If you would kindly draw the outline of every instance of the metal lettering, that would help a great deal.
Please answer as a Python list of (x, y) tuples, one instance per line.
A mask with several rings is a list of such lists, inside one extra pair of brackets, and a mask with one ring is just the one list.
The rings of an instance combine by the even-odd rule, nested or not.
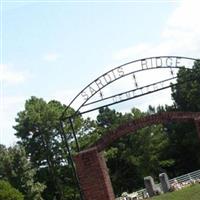
[(166, 60), (166, 65), (167, 67), (171, 67), (173, 63), (172, 60), (172, 58), (168, 57)]
[[(104, 75), (103, 74), (104, 79), (107, 84), (111, 82), (112, 80), (112, 79), (109, 73), (108, 73)], [(106, 77), (110, 78), (109, 79), (108, 81)]]
[(90, 86), (89, 87), (89, 88), (91, 95), (95, 94), (96, 90)]
[(144, 87), (146, 88), (147, 94), (149, 91), (149, 86)]
[(104, 86), (100, 79), (96, 79), (98, 80), (95, 80), (95, 82), (99, 89), (100, 89)]
[(141, 61), (141, 65), (143, 71), (143, 69), (145, 68), (143, 67), (148, 68), (147, 61), (146, 59), (142, 60)]
[(115, 96), (114, 98), (113, 96), (113, 101), (114, 103), (118, 101), (117, 98), (117, 96)]
[(115, 74), (114, 70), (111, 71), (114, 77), (115, 80), (117, 78)]
[(122, 100), (122, 95), (118, 95), (119, 100)]
[(123, 75), (125, 74), (124, 71), (122, 67), (118, 67), (120, 68), (117, 68), (117, 72), (119, 73), (119, 77), (125, 76)]
[(88, 95), (85, 91), (81, 93), (81, 95), (85, 101), (86, 100), (88, 99)]
[[(170, 56), (159, 56), (161, 57), (144, 58), (146, 59), (139, 60), (125, 64), (122, 66), (115, 68), (104, 74), (99, 77), (87, 86), (79, 95), (85, 102), (89, 100), (93, 96), (97, 94), (92, 102), (85, 103), (84, 106), (86, 105), (94, 104), (99, 103), (96, 105), (101, 106), (99, 102), (104, 102), (112, 105), (112, 101), (116, 103), (140, 96), (157, 91), (166, 88), (170, 85), (169, 80), (170, 80), (176, 77), (176, 70), (173, 68), (180, 68), (186, 66), (188, 69), (187, 64), (191, 66), (191, 63), (185, 62), (185, 58)], [(163, 82), (152, 83), (148, 85), (144, 85), (140, 86), (140, 77), (138, 72), (153, 69), (157, 68), (168, 68), (168, 74), (167, 74), (170, 78)], [(126, 92), (120, 91), (120, 95), (118, 91), (111, 90), (111, 96), (107, 96), (107, 93), (104, 93), (104, 87), (118, 80), (118, 79), (126, 77), (133, 79), (132, 87), (135, 89)], [(131, 64), (129, 68), (125, 65), (128, 65)], [(126, 86), (129, 87), (129, 85)], [(140, 65), (141, 62), (141, 67)]]
[(182, 67), (178, 65), (181, 64), (180, 59), (182, 58), (176, 58), (176, 67)]
[(162, 59), (160, 58), (156, 58), (156, 67), (162, 67)]
[(157, 85), (154, 84), (153, 87), (154, 90), (157, 90), (158, 89)]
[(153, 68), (153, 61), (151, 57), (151, 68)]
[(129, 92), (126, 93), (126, 98), (130, 98), (131, 97), (131, 93)]

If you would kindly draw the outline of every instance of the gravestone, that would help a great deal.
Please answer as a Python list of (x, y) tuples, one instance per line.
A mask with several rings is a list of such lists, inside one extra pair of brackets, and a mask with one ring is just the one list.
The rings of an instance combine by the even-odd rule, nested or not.
[(147, 191), (150, 197), (153, 197), (155, 193), (154, 190), (155, 192), (155, 186), (154, 179), (150, 176), (148, 176), (144, 178), (144, 184)]
[(169, 182), (168, 175), (165, 173), (161, 173), (160, 175), (159, 173), (160, 184), (161, 182), (162, 189), (164, 193), (169, 192), (170, 188), (170, 183)]

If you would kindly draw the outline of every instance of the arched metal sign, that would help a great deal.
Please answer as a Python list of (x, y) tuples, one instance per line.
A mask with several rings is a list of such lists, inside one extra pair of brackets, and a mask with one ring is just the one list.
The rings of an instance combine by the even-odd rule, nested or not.
[[(152, 57), (135, 60), (124, 64), (110, 70), (98, 77), (93, 81), (85, 87), (74, 97), (70, 103), (63, 112), (60, 118), (61, 132), (61, 137), (65, 144), (68, 155), (72, 166), (73, 172), (77, 182), (77, 186), (79, 187), (80, 195), (81, 200), (83, 199), (76, 172), (73, 162), (71, 154), (71, 150), (68, 143), (68, 140), (72, 141), (74, 137), (78, 153), (80, 150), (77, 138), (74, 129), (74, 118), (79, 115), (94, 111), (106, 106), (109, 106), (123, 102), (146, 95), (162, 90), (169, 88), (173, 85), (176, 85), (177, 73), (179, 69), (183, 68), (192, 69), (195, 61), (199, 61), (199, 59), (191, 58), (187, 57), (173, 56), (160, 56), (158, 57)], [(64, 122), (68, 121), (71, 128), (71, 133), (65, 133), (64, 128)], [(67, 111), (71, 108), (75, 109), (75, 113), (69, 115)], [(192, 81), (191, 79), (186, 81)]]
[(69, 107), (75, 108), (75, 113), (74, 115), (87, 113), (99, 109), (99, 108), (112, 105), (135, 98), (164, 89), (169, 88), (171, 84), (176, 84), (176, 76), (178, 69), (182, 68), (186, 68), (191, 69), (195, 61), (199, 60), (198, 59), (186, 57), (172, 56), (161, 56), (157, 57), (151, 57), (132, 61), (119, 66), (110, 70), (98, 77), (79, 92), (71, 102), (63, 113), (62, 119)]

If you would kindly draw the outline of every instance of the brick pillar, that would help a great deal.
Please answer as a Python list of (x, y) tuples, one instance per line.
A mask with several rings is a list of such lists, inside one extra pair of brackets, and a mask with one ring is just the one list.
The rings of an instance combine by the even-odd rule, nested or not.
[(84, 195), (84, 200), (113, 200), (115, 199), (108, 171), (105, 160), (102, 154), (98, 152), (96, 148), (95, 147), (89, 149), (85, 151), (80, 152), (77, 156), (74, 157), (75, 165), (76, 163), (76, 168), (80, 183), (81, 188)]
[(200, 140), (200, 119), (198, 117), (196, 120), (195, 118), (195, 123), (197, 131), (197, 133)]

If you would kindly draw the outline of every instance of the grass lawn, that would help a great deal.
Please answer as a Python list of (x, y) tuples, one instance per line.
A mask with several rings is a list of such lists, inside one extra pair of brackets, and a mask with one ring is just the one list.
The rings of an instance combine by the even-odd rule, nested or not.
[(167, 193), (150, 199), (155, 200), (200, 200), (200, 184), (196, 184), (196, 185), (191, 186), (178, 191), (174, 192)]

